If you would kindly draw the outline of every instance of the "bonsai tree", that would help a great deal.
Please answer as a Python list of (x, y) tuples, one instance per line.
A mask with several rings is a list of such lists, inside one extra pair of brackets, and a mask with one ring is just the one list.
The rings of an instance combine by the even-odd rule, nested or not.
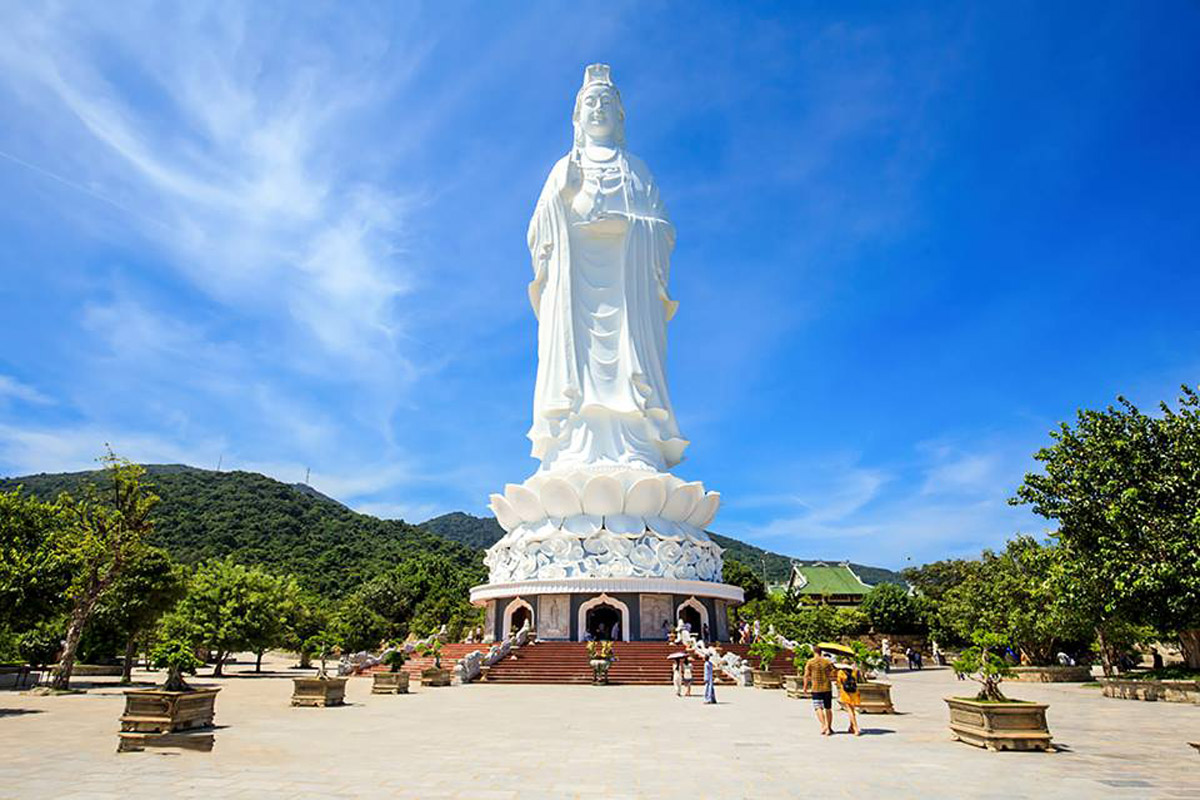
[(399, 672), (407, 660), (407, 656), (399, 643), (394, 642), (390, 644), (390, 649), (384, 653), (381, 659), (382, 663), (389, 667), (390, 671), (394, 673)]
[(434, 669), (441, 669), (440, 656), (442, 645), (440, 639), (434, 638), (431, 642), (419, 644), (417, 649), (420, 654), (424, 656), (432, 655), (434, 662)]
[(193, 645), (185, 639), (176, 637), (163, 639), (151, 651), (151, 660), (154, 667), (167, 670), (167, 677), (162, 688), (167, 691), (180, 692), (193, 691), (183, 678), (184, 674), (194, 674), (203, 662), (195, 653)]
[(854, 652), (854, 660), (859, 670), (865, 675), (870, 674), (882, 669), (885, 664), (885, 659), (881, 653), (870, 648), (860, 641), (853, 641), (849, 644)]
[(807, 661), (812, 658), (813, 652), (812, 647), (807, 644), (802, 644), (794, 651), (793, 664), (796, 671), (797, 675), (802, 674)]
[(760, 671), (765, 672), (770, 671), (770, 666), (773, 661), (781, 651), (782, 647), (777, 643), (766, 638), (760, 638), (749, 648), (749, 654), (758, 658), (760, 662)]
[(999, 687), (1001, 682), (1010, 672), (1008, 664), (1000, 654), (1007, 643), (1001, 634), (977, 631), (972, 637), (974, 644), (963, 651), (959, 659), (954, 662), (953, 667), (959, 674), (966, 674), (981, 685), (981, 689), (975, 699), (980, 701), (999, 702), (1008, 702)]
[(327, 659), (332, 655), (338, 654), (339, 650), (337, 646), (335, 637), (327, 631), (323, 631), (307, 639), (304, 648), (318, 656), (319, 660), (319, 667), (316, 677), (320, 679), (328, 679), (327, 668)]

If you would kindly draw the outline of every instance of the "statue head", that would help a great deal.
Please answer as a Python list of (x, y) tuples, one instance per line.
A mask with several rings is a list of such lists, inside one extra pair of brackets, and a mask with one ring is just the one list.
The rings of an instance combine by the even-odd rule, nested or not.
[(586, 67), (583, 85), (577, 95), (573, 113), (574, 145), (580, 147), (586, 144), (588, 139), (605, 144), (625, 145), (624, 124), (624, 113), (619, 92), (611, 80), (609, 64), (593, 64)]

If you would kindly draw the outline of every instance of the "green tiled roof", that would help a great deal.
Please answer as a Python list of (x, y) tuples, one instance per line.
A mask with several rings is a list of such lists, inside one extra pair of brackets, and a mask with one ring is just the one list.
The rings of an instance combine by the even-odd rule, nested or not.
[[(865, 595), (870, 591), (871, 587), (862, 582), (847, 565), (795, 565), (794, 569), (805, 579), (804, 585), (797, 588), (800, 594), (815, 595)], [(802, 583), (797, 575), (795, 584)]]

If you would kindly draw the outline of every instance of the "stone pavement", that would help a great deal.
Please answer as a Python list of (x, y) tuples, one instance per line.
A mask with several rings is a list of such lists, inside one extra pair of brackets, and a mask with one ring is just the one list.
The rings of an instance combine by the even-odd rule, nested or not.
[(625, 687), (482, 685), (420, 690), (408, 696), (372, 696), (368, 679), (352, 679), (346, 708), (290, 708), (286, 662), (279, 660), (268, 678), (245, 674), (193, 682), (220, 685), (215, 749), (210, 753), (168, 751), (116, 754), (118, 720), (123, 704), (119, 689), (98, 681), (86, 695), (50, 697), (0, 692), (0, 797), (109, 798), (344, 797), (483, 798), (763, 798), (813, 795), (823, 798), (1200, 798), (1200, 759), (1185, 741), (1200, 739), (1200, 706), (1111, 700), (1080, 686), (1008, 684), (1011, 695), (1050, 702), (1049, 721), (1060, 753), (992, 753), (949, 740), (943, 697), (974, 685), (957, 683), (948, 669), (892, 674), (897, 716), (865, 716), (864, 737), (819, 738), (809, 704), (776, 691), (721, 687), (718, 706), (704, 706), (699, 697), (677, 700), (669, 687)]

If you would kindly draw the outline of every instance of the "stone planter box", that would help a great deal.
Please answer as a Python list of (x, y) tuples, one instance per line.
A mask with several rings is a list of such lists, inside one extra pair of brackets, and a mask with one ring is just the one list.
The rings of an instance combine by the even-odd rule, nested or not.
[(120, 665), (106, 665), (84, 664), (76, 663), (72, 669), (72, 678), (90, 677), (111, 676), (121, 676), (124, 668)]
[(784, 675), (783, 680), (788, 698), (799, 699), (811, 698), (811, 692), (803, 691), (803, 676), (799, 675)]
[(397, 694), (409, 692), (409, 674), (402, 671), (396, 672), (373, 672), (372, 694)]
[(344, 701), (347, 678), (335, 677), (318, 678), (314, 677), (293, 678), (294, 690), (291, 700), (291, 706), (307, 706), (322, 707), (343, 705)]
[(168, 691), (160, 689), (125, 690), (126, 706), (120, 720), (122, 732), (137, 733), (172, 733), (213, 726), (215, 701), (219, 688), (209, 688), (183, 692)]
[(1013, 667), (1007, 679), (1016, 681), (1033, 682), (1087, 682), (1092, 680), (1090, 666), (1044, 666), (1042, 667)]
[(1107, 697), (1135, 700), (1187, 703), (1200, 703), (1200, 681), (1187, 681), (1179, 680), (1165, 681), (1101, 678), (1102, 694)]
[(759, 670), (752, 670), (754, 688), (769, 689), (779, 689), (783, 688), (783, 683), (784, 675), (781, 673)]
[(428, 668), (421, 671), (421, 685), (431, 687), (451, 686), (451, 674), (448, 669), (440, 668)]
[(1051, 737), (1046, 720), (1047, 704), (1016, 702), (994, 703), (960, 698), (945, 698), (950, 710), (950, 729), (957, 740), (994, 751), (1007, 750), (1027, 751), (1032, 750), (1052, 751)]
[(871, 681), (864, 681), (859, 683), (860, 704), (859, 711), (863, 713), (873, 713), (890, 714), (895, 713), (891, 697), (892, 684), (888, 683)]

